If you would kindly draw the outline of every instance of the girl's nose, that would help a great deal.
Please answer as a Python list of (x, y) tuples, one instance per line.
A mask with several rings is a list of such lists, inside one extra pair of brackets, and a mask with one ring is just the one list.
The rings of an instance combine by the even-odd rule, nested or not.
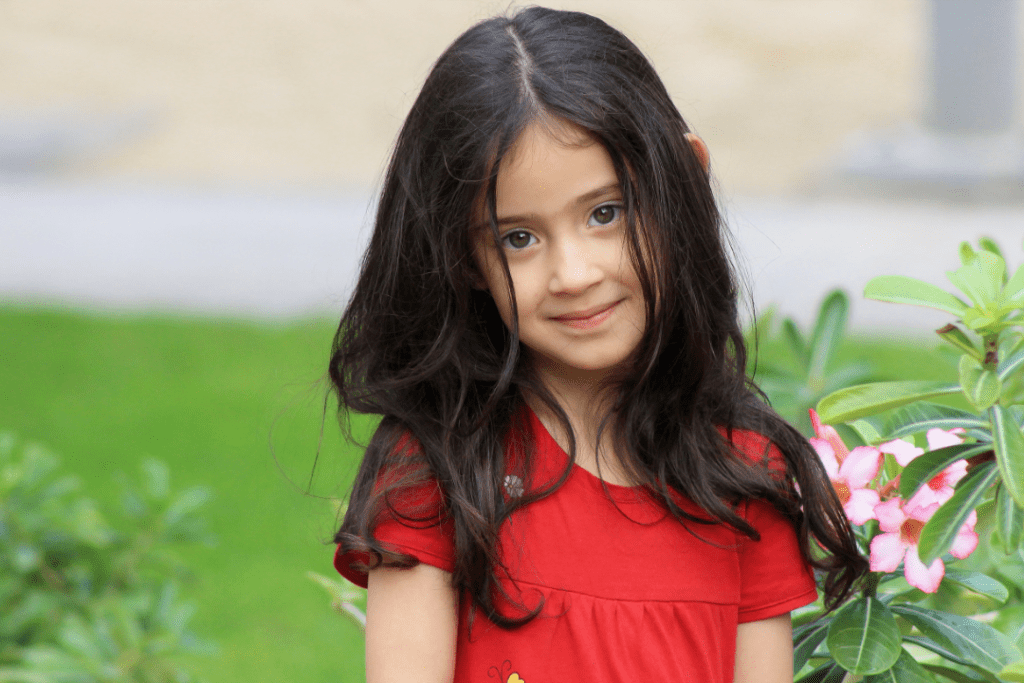
[(553, 293), (579, 293), (598, 283), (603, 276), (603, 272), (596, 261), (595, 256), (580, 239), (569, 239), (560, 242), (553, 254), (553, 261), (549, 289)]

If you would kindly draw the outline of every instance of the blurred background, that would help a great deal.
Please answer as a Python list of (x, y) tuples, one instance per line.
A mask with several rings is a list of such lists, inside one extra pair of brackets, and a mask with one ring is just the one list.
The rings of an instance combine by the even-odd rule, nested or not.
[[(339, 435), (323, 378), (332, 336), (372, 220), (374, 193), (395, 135), (434, 59), (468, 25), (508, 8), (508, 3), (478, 0), (77, 0), (0, 0), (0, 430), (47, 444), (101, 501), (118, 504), (114, 473), (136, 471), (142, 456), (162, 458), (180, 485), (207, 484), (215, 494), (206, 514), (219, 544), (181, 550), (194, 572), (185, 591), (197, 605), (193, 629), (218, 644), (218, 651), (188, 661), (208, 680), (362, 680), (359, 629), (331, 612), (325, 594), (304, 576), (309, 569), (329, 574), (334, 510), (324, 498), (342, 494), (360, 452)], [(908, 274), (948, 288), (941, 273), (957, 266), (957, 243), (991, 235), (1017, 265), (1024, 231), (1024, 158), (1020, 39), (1024, 18), (1017, 0), (594, 0), (547, 4), (594, 13), (626, 33), (649, 55), (687, 122), (708, 143), (723, 208), (736, 239), (751, 312), (773, 309), (806, 327), (828, 289), (842, 286), (851, 297), (851, 325), (861, 341), (844, 351), (853, 359), (885, 347), (889, 364), (925, 376), (955, 372), (944, 358), (930, 355), (929, 331), (947, 322), (944, 313), (863, 301), (862, 287), (874, 274)]]

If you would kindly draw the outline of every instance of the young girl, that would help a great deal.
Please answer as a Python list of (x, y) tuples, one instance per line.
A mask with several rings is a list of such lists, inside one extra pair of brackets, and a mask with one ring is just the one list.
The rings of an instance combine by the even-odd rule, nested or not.
[(737, 317), (737, 291), (709, 178), (707, 149), (687, 128), (649, 62), (625, 36), (593, 16), (534, 7), (482, 22), (461, 35), (438, 59), (403, 126), (392, 157), (358, 283), (336, 334), (329, 371), (343, 410), (383, 415), (365, 454), (337, 540), (336, 567), (348, 579), (367, 587), (366, 668), (369, 681), (598, 682), (606, 681), (785, 682), (793, 680), (790, 611), (816, 599), (811, 566), (823, 572), (827, 602), (834, 605), (866, 569), (826, 475), (810, 445), (767, 406), (745, 375), (746, 353)]

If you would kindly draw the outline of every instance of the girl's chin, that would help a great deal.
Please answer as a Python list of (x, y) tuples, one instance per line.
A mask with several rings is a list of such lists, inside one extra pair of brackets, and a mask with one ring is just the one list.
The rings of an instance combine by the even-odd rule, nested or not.
[(535, 353), (530, 361), (532, 368), (538, 375), (560, 381), (567, 381), (590, 384), (598, 381), (615, 380), (627, 377), (633, 364), (627, 361), (609, 362), (599, 360), (589, 363), (581, 363), (577, 360), (571, 363), (564, 360), (547, 357), (541, 357)]

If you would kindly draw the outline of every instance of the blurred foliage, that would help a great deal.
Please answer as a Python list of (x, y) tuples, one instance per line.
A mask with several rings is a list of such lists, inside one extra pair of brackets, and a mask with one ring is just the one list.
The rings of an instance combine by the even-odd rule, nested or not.
[[(317, 572), (309, 571), (307, 577), (322, 588), (330, 598), (332, 609), (346, 617), (358, 626), (361, 630), (365, 630), (366, 620), (365, 606), (366, 602), (366, 590), (338, 576), (326, 576)], [(347, 501), (340, 499), (329, 499), (336, 520), (343, 519), (347, 507)]]
[(748, 347), (757, 351), (751, 354), (749, 373), (768, 397), (773, 408), (784, 418), (808, 436), (813, 434), (808, 412), (823, 397), (842, 388), (874, 379), (874, 364), (864, 360), (839, 360), (837, 353), (845, 337), (849, 312), (849, 298), (842, 290), (836, 289), (828, 293), (823, 300), (809, 334), (803, 332), (792, 318), (786, 318), (776, 325), (774, 310), (769, 309), (746, 334)]
[(183, 545), (213, 542), (198, 514), (211, 495), (199, 486), (176, 492), (172, 489), (168, 467), (157, 459), (142, 462), (140, 484), (122, 476), (122, 509), (113, 513), (102, 510), (95, 501), (81, 493), (79, 480), (62, 472), (59, 459), (41, 446), (20, 441), (10, 434), (0, 433), (0, 615), (0, 681), (31, 683), (186, 683), (195, 679), (180, 662), (184, 655), (210, 652), (213, 646), (198, 639), (187, 627), (195, 608), (179, 598), (179, 585), (191, 575), (176, 551)]

